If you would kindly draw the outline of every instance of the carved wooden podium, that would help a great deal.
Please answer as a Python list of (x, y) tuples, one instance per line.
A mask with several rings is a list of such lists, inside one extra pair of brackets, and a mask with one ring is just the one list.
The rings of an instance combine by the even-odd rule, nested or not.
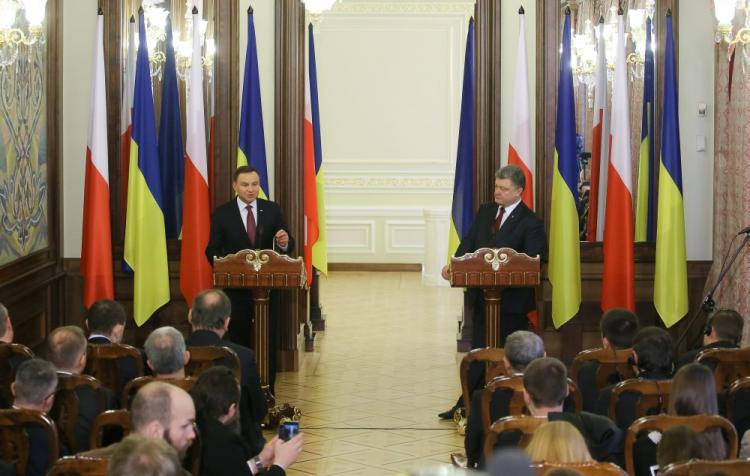
[[(254, 305), (254, 319), (253, 343), (258, 362), (261, 384), (269, 397), (274, 399), (268, 390), (270, 352), (277, 349), (269, 349), (268, 340), (268, 307), (270, 291), (276, 289), (305, 288), (306, 274), (303, 258), (293, 258), (280, 254), (273, 250), (247, 250), (214, 259), (213, 286), (219, 288), (236, 288), (247, 289), (252, 293)], [(273, 401), (268, 402), (273, 406)]]
[(488, 248), (481, 248), (475, 252), (452, 258), (450, 268), (450, 283), (452, 287), (481, 287), (484, 293), (485, 307), (487, 347), (498, 347), (501, 339), (500, 331), (501, 327), (501, 303), (502, 289), (510, 287), (537, 287), (540, 283), (540, 256), (532, 257), (509, 248), (492, 249)]

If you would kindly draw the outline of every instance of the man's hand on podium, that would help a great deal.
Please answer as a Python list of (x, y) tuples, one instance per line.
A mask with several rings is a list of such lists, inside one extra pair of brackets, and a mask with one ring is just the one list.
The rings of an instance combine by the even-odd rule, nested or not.
[(441, 273), (442, 277), (446, 280), (449, 280), (450, 278), (450, 265), (446, 265), (442, 268)]
[(281, 249), (286, 250), (288, 246), (289, 242), (289, 235), (285, 230), (281, 229), (275, 234), (274, 238), (277, 244)]

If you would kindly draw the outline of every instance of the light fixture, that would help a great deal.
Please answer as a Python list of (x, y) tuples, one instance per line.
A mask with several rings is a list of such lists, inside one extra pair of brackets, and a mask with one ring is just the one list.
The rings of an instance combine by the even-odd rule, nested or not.
[[(715, 14), (717, 22), (717, 30), (715, 36), (715, 42), (720, 43), (723, 41), (731, 45), (739, 43), (744, 44), (750, 43), (750, 7), (745, 0), (714, 0)], [(736, 10), (744, 10), (745, 16), (744, 25), (735, 33), (733, 32), (734, 26), (733, 22), (736, 15)]]
[[(43, 25), (46, 8), (46, 0), (0, 0), (0, 67), (6, 67), (14, 63), (18, 57), (19, 47), (24, 46), (32, 48), (36, 45), (42, 45), (46, 43)], [(18, 14), (21, 10), (25, 13), (22, 17)]]
[(304, 0), (305, 7), (310, 16), (311, 22), (314, 25), (315, 29), (318, 29), (324, 13), (332, 8), (338, 2), (343, 0)]

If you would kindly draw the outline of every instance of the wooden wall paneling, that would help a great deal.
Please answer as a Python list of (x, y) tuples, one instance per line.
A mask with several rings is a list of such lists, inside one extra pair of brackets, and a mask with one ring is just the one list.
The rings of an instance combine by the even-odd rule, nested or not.
[[(276, 0), (275, 57), (276, 64), (275, 71), (275, 196), (285, 216), (296, 243), (295, 255), (299, 254), (304, 241), (303, 210), (303, 137), (304, 105), (304, 5), (298, 0)], [(291, 290), (284, 291), (280, 313), (280, 332), (279, 371), (292, 371), (298, 369), (298, 339), (301, 322), (309, 322), (306, 291)]]

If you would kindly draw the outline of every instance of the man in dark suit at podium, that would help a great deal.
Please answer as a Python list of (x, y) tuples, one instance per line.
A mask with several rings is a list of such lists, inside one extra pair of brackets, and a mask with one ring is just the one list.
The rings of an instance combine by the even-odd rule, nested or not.
[[(463, 236), (454, 256), (458, 257), (484, 247), (491, 248), (508, 247), (533, 257), (539, 255), (546, 258), (547, 241), (543, 222), (523, 202), (521, 196), (526, 185), (525, 176), (521, 168), (515, 165), (508, 165), (495, 172), (494, 202), (485, 203), (481, 205), (466, 236)], [(536, 308), (534, 288), (508, 288), (503, 291), (501, 305), (501, 337), (503, 343), (507, 336), (516, 331), (529, 329), (528, 313)], [(473, 321), (472, 348), (486, 347), (484, 300), (482, 290), (475, 288), (470, 288), (467, 297), (474, 304)], [(482, 376), (480, 370), (470, 372), (470, 386), (481, 385)], [(453, 411), (462, 405), (461, 398), (452, 410), (441, 413), (439, 417), (449, 419), (453, 417)], [(442, 271), (443, 278), (449, 279), (449, 267), (445, 266)]]
[[(214, 257), (221, 257), (246, 249), (272, 249), (285, 254), (294, 251), (294, 239), (290, 234), (280, 207), (276, 203), (259, 198), (260, 186), (260, 178), (257, 169), (249, 166), (242, 166), (235, 169), (232, 186), (237, 197), (217, 207), (213, 213), (209, 240), (206, 250), (206, 256), (212, 264)], [(225, 292), (230, 298), (232, 306), (232, 317), (228, 332), (230, 340), (240, 345), (249, 346), (252, 328), (250, 318), (252, 311), (252, 299), (249, 290), (229, 289)], [(271, 293), (269, 328), (269, 349), (278, 349), (278, 318), (274, 312), (274, 308), (278, 309), (278, 294)], [(269, 360), (269, 376), (272, 382), (275, 372), (275, 352), (271, 352)]]

